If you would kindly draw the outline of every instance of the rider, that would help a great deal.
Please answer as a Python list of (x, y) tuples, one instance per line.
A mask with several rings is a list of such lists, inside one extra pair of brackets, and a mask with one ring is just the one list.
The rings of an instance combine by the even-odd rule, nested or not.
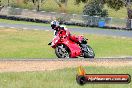
[[(76, 35), (71, 35), (69, 31), (68, 32), (67, 28), (63, 27), (60, 26), (58, 21), (55, 20), (51, 22), (51, 26), (54, 31), (54, 35), (55, 37), (60, 30), (64, 30), (65, 31), (67, 36), (73, 41), (77, 43), (79, 43), (78, 37), (74, 36)], [(47, 45), (51, 45), (52, 42), (51, 42)]]

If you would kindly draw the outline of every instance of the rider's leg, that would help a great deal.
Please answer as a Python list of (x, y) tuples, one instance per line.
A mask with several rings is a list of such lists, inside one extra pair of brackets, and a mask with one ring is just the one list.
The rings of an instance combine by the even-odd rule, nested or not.
[(70, 39), (75, 42), (78, 43), (79, 43), (79, 41), (78, 37), (74, 35), (70, 35)]

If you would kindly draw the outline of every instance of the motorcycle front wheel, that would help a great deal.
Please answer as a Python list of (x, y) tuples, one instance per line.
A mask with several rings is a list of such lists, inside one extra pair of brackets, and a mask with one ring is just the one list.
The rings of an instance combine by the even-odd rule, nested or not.
[(56, 57), (57, 56), (59, 58), (70, 58), (70, 52), (67, 46), (63, 45), (63, 44), (59, 45), (55, 48)]
[(85, 46), (85, 47), (87, 51), (84, 52), (84, 58), (94, 58), (95, 56), (94, 50), (88, 45)]

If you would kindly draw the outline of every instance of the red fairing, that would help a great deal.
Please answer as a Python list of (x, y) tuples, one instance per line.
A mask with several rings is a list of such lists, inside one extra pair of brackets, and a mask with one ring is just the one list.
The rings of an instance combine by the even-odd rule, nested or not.
[(78, 36), (78, 40), (79, 42), (83, 40), (84, 36), (83, 35), (79, 35), (81, 36)]
[(76, 57), (81, 55), (81, 49), (79, 45), (74, 42), (70, 41), (72, 40), (67, 40), (66, 42), (64, 41), (60, 43), (62, 43), (67, 46), (68, 46), (68, 47), (70, 50), (71, 51), (70, 56), (72, 58)]
[(63, 31), (58, 32), (57, 36), (53, 39), (52, 44), (51, 43), (52, 48), (56, 48), (57, 45), (62, 44), (66, 45), (70, 50), (71, 51), (70, 56), (72, 58), (76, 57), (81, 55), (81, 49), (79, 45), (69, 39), (69, 32), (67, 35), (67, 32), (62, 30)]

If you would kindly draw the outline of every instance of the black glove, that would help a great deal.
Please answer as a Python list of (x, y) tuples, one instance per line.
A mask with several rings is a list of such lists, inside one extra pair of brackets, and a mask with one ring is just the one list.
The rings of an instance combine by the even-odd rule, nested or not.
[(47, 45), (51, 45), (52, 42), (51, 42)]

